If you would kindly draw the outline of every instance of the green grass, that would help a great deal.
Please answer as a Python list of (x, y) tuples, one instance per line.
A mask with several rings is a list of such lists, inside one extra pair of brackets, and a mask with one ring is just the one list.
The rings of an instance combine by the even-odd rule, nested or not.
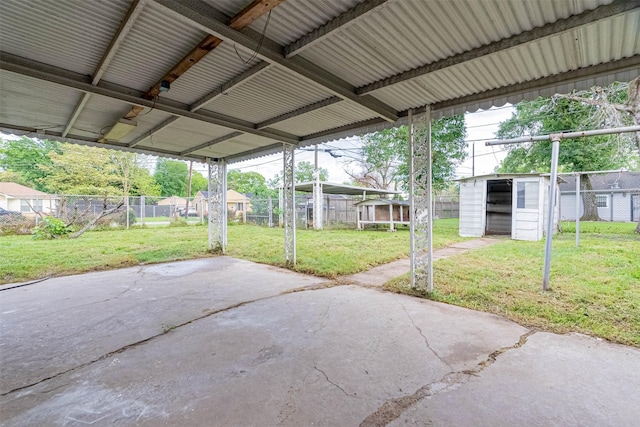
[(564, 232), (554, 237), (551, 271), (551, 289), (546, 292), (541, 291), (544, 243), (507, 240), (486, 248), (434, 263), (434, 293), (430, 295), (410, 288), (408, 275), (397, 278), (384, 285), (387, 290), (416, 295), (443, 302), (503, 315), (525, 326), (562, 333), (576, 331), (635, 346), (640, 346), (640, 236), (633, 233), (636, 224), (624, 223), (582, 223), (581, 246), (575, 248), (575, 234), (566, 232), (570, 227), (563, 227)]
[[(541, 288), (544, 242), (502, 241), (495, 245), (436, 262), (434, 266), (435, 292), (430, 295), (410, 289), (407, 275), (385, 284), (386, 289), (502, 315), (526, 326), (558, 332), (577, 331), (640, 347), (640, 236), (634, 233), (635, 223), (581, 223), (581, 247), (575, 248), (574, 224), (563, 223), (563, 232), (555, 237), (551, 270), (551, 290), (542, 293)], [(40, 278), (160, 262), (211, 256), (207, 251), (207, 227), (186, 225), (181, 227), (161, 227), (87, 232), (76, 240), (35, 241), (29, 236), (0, 236), (0, 283), (27, 281)], [(297, 263), (293, 270), (330, 278), (358, 272), (408, 255), (409, 231), (402, 229), (395, 233), (379, 230), (356, 231), (352, 230), (297, 230)], [(262, 263), (284, 267), (284, 230), (242, 225), (229, 226), (228, 255)], [(458, 237), (458, 222), (454, 219), (434, 221), (434, 245), (435, 249), (468, 239)]]
[[(409, 256), (409, 229), (401, 229), (393, 233), (383, 230), (368, 230), (363, 231), (351, 230), (296, 230), (297, 250), (297, 263), (293, 270), (304, 273), (330, 278), (364, 271), (376, 266)], [(276, 228), (271, 229), (252, 226), (230, 226), (228, 234), (229, 243), (228, 255), (270, 265), (284, 266), (284, 230)], [(434, 222), (434, 248), (440, 248), (466, 239), (458, 236), (458, 223), (456, 219), (443, 219)]]
[[(47, 277), (124, 267), (147, 263), (155, 263), (210, 256), (207, 250), (207, 227), (185, 225), (180, 227), (160, 227), (121, 229), (87, 232), (77, 239), (32, 240), (30, 236), (0, 236), (0, 284), (25, 281)], [(294, 270), (324, 277), (331, 277), (358, 272), (408, 255), (409, 241), (409, 232), (404, 229), (392, 234), (386, 231), (327, 230), (320, 232), (309, 230), (297, 230), (297, 264)], [(284, 230), (277, 228), (272, 229), (246, 225), (228, 227), (228, 255), (271, 265), (284, 266)], [(464, 239), (457, 235), (457, 220), (439, 220), (435, 224), (437, 234), (434, 238), (434, 247), (441, 247)]]
[(126, 267), (140, 264), (187, 259), (207, 256), (207, 232), (205, 227), (184, 226), (184, 227), (139, 228), (87, 232), (77, 239), (34, 240), (29, 236), (0, 236), (0, 283), (19, 282), (47, 277)]

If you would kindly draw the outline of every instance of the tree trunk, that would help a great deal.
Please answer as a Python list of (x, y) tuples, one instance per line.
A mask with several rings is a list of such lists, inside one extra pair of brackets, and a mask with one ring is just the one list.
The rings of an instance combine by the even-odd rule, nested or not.
[(583, 204), (584, 211), (582, 217), (579, 219), (582, 221), (600, 221), (602, 220), (599, 216), (597, 204), (597, 198), (592, 186), (589, 175), (582, 175), (581, 184), (581, 192)]

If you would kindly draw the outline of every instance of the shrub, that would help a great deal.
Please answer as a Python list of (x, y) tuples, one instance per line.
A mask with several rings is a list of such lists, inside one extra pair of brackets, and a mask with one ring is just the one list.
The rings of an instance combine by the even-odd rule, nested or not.
[(73, 231), (72, 227), (66, 225), (62, 219), (51, 217), (46, 217), (38, 227), (34, 227), (31, 232), (34, 239), (38, 240), (43, 239), (52, 239), (67, 235), (72, 231)]

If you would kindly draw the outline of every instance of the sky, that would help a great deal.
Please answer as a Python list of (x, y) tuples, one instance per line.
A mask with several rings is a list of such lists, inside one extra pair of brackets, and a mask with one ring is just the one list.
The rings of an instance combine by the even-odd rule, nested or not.
[[(476, 175), (491, 174), (507, 154), (499, 147), (484, 146), (484, 142), (494, 138), (500, 123), (510, 118), (514, 110), (512, 106), (508, 104), (505, 106), (466, 114), (465, 118), (467, 129), (467, 160), (457, 167), (456, 174), (457, 178), (472, 176), (472, 166)], [(351, 180), (345, 170), (353, 170), (353, 165), (349, 164), (350, 156), (355, 156), (360, 145), (360, 139), (356, 137), (329, 142), (319, 146), (319, 166), (325, 168), (330, 172), (328, 181), (340, 183)], [(282, 171), (282, 154), (280, 153), (230, 165), (228, 169), (237, 169), (244, 172), (253, 171), (258, 172), (269, 180)], [(310, 147), (303, 150), (297, 150), (295, 154), (296, 163), (303, 161), (314, 163), (314, 148)], [(342, 150), (333, 152), (343, 157), (336, 158), (321, 150), (334, 150), (337, 148)], [(473, 145), (475, 145), (475, 165), (472, 159)], [(207, 168), (203, 166), (198, 169), (204, 172)]]

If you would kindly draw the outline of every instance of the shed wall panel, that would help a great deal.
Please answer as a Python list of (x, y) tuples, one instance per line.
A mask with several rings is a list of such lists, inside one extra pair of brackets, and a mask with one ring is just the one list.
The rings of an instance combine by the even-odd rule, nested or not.
[(474, 181), (462, 182), (460, 186), (460, 219), (459, 225), (460, 235), (464, 237), (482, 237), (484, 234), (484, 217), (485, 213), (484, 204), (486, 188), (486, 180), (476, 180)]

